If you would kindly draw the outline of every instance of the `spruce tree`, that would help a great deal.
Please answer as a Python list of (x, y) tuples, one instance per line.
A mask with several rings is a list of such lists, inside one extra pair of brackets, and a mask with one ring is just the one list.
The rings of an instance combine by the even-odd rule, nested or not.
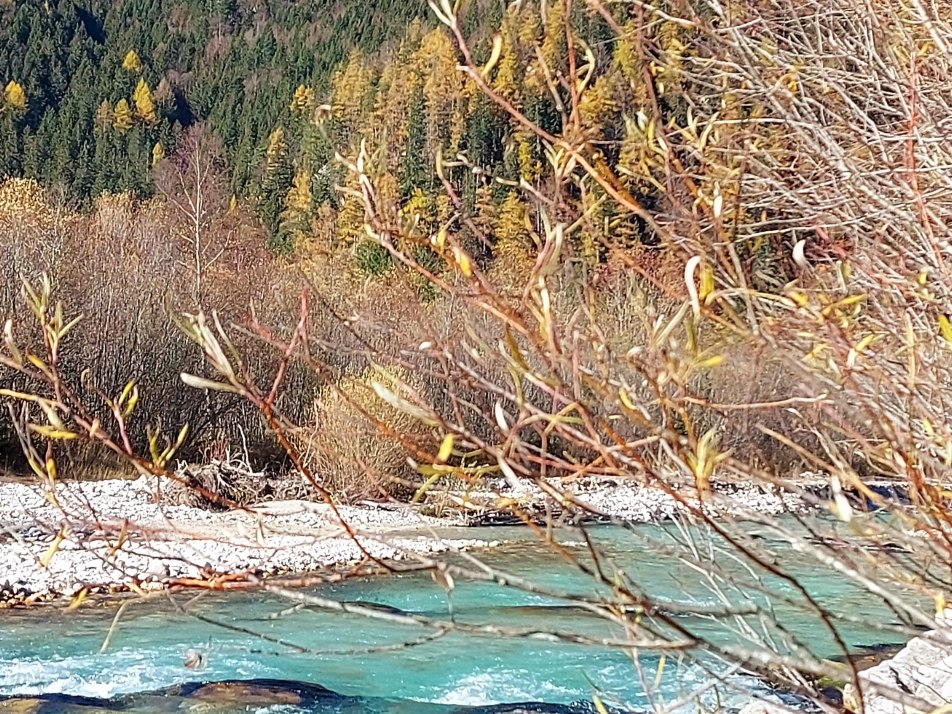
[(259, 215), (273, 239), (278, 237), (280, 225), (280, 217), (284, 208), (285, 198), (291, 186), (294, 174), (284, 130), (280, 125), (270, 134), (265, 154), (265, 161), (259, 196)]

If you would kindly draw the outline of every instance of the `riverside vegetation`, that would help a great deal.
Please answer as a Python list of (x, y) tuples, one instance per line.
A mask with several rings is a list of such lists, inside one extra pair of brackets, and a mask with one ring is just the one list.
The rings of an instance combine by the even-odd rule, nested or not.
[[(940, 5), (822, 0), (812, 2), (528, 0), (507, 5), (440, 1), (426, 7), (380, 5), (365, 19), (354, 2), (333, 4), (49, 3), (42, 12), (18, 2), (4, 4), (3, 57), (29, 44), (25, 59), (9, 61), (0, 119), (0, 166), (12, 177), (0, 187), (0, 241), (4, 241), (4, 396), (11, 406), (4, 434), (8, 461), (47, 484), (118, 464), (173, 481), (172, 457), (205, 460), (241, 450), (254, 463), (299, 473), (328, 504), (365, 499), (421, 500), (431, 492), (508, 487), (498, 506), (527, 519), (519, 494), (534, 487), (565, 511), (586, 509), (570, 485), (588, 479), (645, 483), (684, 503), (684, 516), (707, 531), (719, 558), (739, 558), (755, 573), (784, 581), (827, 633), (863, 616), (818, 603), (736, 517), (713, 518), (705, 505), (721, 482), (751, 484), (787, 491), (832, 516), (797, 526), (767, 515), (746, 513), (823, 570), (843, 574), (896, 616), (870, 626), (912, 635), (944, 610), (952, 560), (948, 474), (952, 453), (948, 395), (952, 323), (948, 117), (952, 101), (952, 12)], [(739, 585), (688, 536), (662, 554), (694, 563), (720, 604), (702, 605), (687, 592), (682, 613), (734, 622), (746, 645), (727, 646), (693, 630), (630, 575), (565, 552), (565, 557), (612, 593), (589, 605), (622, 633), (612, 646), (716, 658), (764, 676), (826, 708), (840, 706), (825, 684), (852, 685), (854, 707), (865, 701), (857, 669), (817, 656), (802, 632), (789, 632), (752, 590), (783, 598), (759, 579)], [(456, 578), (487, 577), (477, 566), (421, 559), (449, 592)], [(877, 693), (922, 711), (935, 705), (901, 687), (881, 685)], [(882, 511), (875, 519), (858, 512), (849, 492)], [(804, 487), (804, 472), (820, 474), (829, 492)]]

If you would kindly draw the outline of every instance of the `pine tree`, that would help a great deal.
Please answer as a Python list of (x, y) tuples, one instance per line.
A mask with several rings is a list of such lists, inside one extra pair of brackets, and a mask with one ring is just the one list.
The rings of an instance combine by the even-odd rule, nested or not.
[(165, 150), (161, 142), (156, 142), (153, 147), (152, 152), (152, 165), (153, 167), (160, 163), (165, 158), (166, 154)]
[(122, 98), (116, 105), (113, 111), (113, 127), (120, 132), (125, 132), (132, 128), (133, 124), (133, 113), (126, 99)]
[(133, 96), (136, 117), (148, 124), (154, 124), (158, 120), (150, 88), (144, 79), (140, 78), (134, 91)]
[(0, 178), (18, 175), (20, 168), (21, 154), (16, 125), (11, 114), (7, 112), (0, 112)]
[(424, 100), (422, 88), (411, 96), (406, 107), (405, 128), (406, 141), (401, 159), (399, 180), (402, 193), (405, 199), (409, 200), (416, 188), (427, 189), (432, 178), (430, 171), (430, 158), (427, 154), (426, 126)]

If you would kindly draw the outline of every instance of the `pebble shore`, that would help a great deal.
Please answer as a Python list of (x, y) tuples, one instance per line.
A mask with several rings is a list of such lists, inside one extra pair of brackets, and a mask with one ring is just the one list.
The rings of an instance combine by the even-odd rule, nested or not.
[[(54, 492), (32, 481), (0, 482), (0, 607), (73, 596), (81, 592), (114, 592), (157, 589), (185, 580), (206, 581), (223, 576), (239, 574), (262, 576), (305, 573), (357, 563), (367, 557), (344, 530), (329, 505), (302, 501), (267, 502), (243, 511), (212, 512), (194, 507), (157, 505), (155, 478), (58, 484)], [(338, 510), (368, 554), (382, 560), (399, 560), (449, 551), (491, 547), (496, 544), (477, 538), (446, 537), (446, 529), (459, 536), (458, 528), (471, 520), (460, 514), (433, 519), (408, 506), (340, 506)], [(670, 519), (688, 506), (660, 490), (627, 483), (589, 485), (574, 496), (600, 515), (632, 522), (649, 522)], [(731, 488), (705, 502), (709, 513), (756, 511), (775, 514), (803, 506), (790, 496), (781, 497), (757, 488)], [(542, 504), (542, 494), (529, 492), (518, 495), (523, 503)]]
[[(191, 507), (156, 505), (155, 479), (139, 479), (60, 484), (54, 495), (34, 483), (0, 483), (0, 603), (19, 604), (88, 592), (118, 592), (129, 589), (156, 589), (183, 579), (209, 580), (217, 576), (245, 573), (257, 576), (308, 572), (360, 562), (366, 555), (345, 532), (328, 505), (294, 501), (267, 503), (247, 511), (213, 512)], [(382, 560), (401, 560), (417, 555), (491, 546), (480, 539), (444, 539), (431, 533), (432, 529), (456, 524), (453, 520), (428, 518), (409, 509), (359, 508), (340, 506), (339, 511), (369, 555)]]

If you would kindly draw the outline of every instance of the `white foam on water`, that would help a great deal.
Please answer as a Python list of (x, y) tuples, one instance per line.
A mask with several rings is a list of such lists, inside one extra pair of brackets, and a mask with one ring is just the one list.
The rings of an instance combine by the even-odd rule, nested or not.
[[(235, 676), (233, 663), (212, 657), (213, 665), (199, 670), (188, 669), (183, 665), (180, 650), (140, 652), (126, 647), (101, 654), (85, 654), (69, 657), (38, 659), (0, 659), (0, 695), (63, 694), (107, 698), (123, 694), (146, 692), (198, 679), (215, 679)], [(267, 676), (275, 672), (263, 672), (261, 667), (248, 667), (246, 677)]]
[(560, 686), (552, 682), (540, 681), (536, 674), (523, 670), (504, 668), (495, 668), (463, 676), (458, 682), (455, 688), (431, 700), (435, 703), (472, 706), (531, 701), (550, 702), (570, 701), (580, 697), (580, 693), (576, 690)]
[(9, 695), (60, 694), (108, 698), (117, 694), (137, 691), (167, 685), (170, 679), (189, 679), (167, 669), (157, 669), (153, 662), (129, 662), (121, 668), (96, 666), (90, 657), (38, 660), (0, 660), (0, 693)]

